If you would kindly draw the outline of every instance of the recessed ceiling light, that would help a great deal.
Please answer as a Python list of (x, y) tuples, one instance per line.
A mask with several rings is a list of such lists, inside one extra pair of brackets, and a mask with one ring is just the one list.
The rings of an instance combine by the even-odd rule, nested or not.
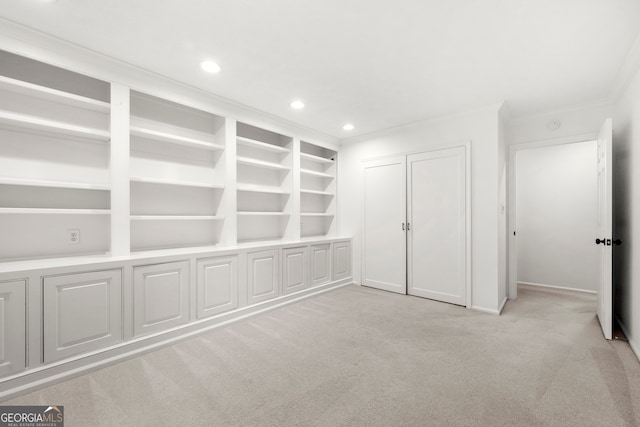
[(208, 60), (206, 60), (201, 62), (201, 68), (205, 71), (209, 72), (210, 73), (217, 73), (221, 71), (221, 67), (216, 63), (212, 61)]
[(298, 100), (294, 100), (290, 105), (292, 109), (303, 109), (305, 105), (302, 101)]
[(354, 125), (350, 123), (348, 123), (344, 125), (343, 128), (346, 131), (350, 131), (354, 130)]

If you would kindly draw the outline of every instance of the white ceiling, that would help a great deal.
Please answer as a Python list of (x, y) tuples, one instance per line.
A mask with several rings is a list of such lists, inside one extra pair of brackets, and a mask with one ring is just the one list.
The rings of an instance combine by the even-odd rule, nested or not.
[[(600, 101), (608, 97), (640, 29), (640, 1), (636, 0), (273, 0), (58, 0), (52, 3), (41, 0), (1, 0), (0, 16), (90, 49), (339, 138), (363, 134), (411, 122), (506, 100), (514, 117)], [(217, 76), (204, 73), (198, 66), (203, 58), (213, 58), (224, 68)], [(304, 99), (306, 109), (293, 112), (288, 104), (295, 98)], [(344, 122), (352, 122), (357, 128), (350, 133), (342, 130)]]

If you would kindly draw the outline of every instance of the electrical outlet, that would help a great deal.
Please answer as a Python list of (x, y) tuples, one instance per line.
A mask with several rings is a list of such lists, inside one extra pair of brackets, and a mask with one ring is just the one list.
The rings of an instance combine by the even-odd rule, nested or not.
[(67, 232), (67, 240), (69, 244), (79, 244), (80, 242), (80, 230), (78, 229), (68, 229)]

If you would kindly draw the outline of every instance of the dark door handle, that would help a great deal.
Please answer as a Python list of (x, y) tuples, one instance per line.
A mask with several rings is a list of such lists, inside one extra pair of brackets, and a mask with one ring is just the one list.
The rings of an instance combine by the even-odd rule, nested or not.
[(604, 239), (596, 238), (595, 241), (596, 244), (601, 244), (606, 245), (606, 240), (603, 238)]
[(615, 239), (613, 242), (614, 245), (621, 245), (622, 243), (623, 242), (619, 239)]

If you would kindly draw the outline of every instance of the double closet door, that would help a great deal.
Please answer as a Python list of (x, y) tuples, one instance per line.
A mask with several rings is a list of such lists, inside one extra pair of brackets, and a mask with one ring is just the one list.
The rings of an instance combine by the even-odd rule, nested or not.
[(364, 164), (365, 197), (364, 205), (363, 285), (394, 292), (413, 295), (461, 305), (467, 305), (468, 261), (467, 249), (468, 221), (468, 187), (467, 146), (463, 146), (370, 161)]

